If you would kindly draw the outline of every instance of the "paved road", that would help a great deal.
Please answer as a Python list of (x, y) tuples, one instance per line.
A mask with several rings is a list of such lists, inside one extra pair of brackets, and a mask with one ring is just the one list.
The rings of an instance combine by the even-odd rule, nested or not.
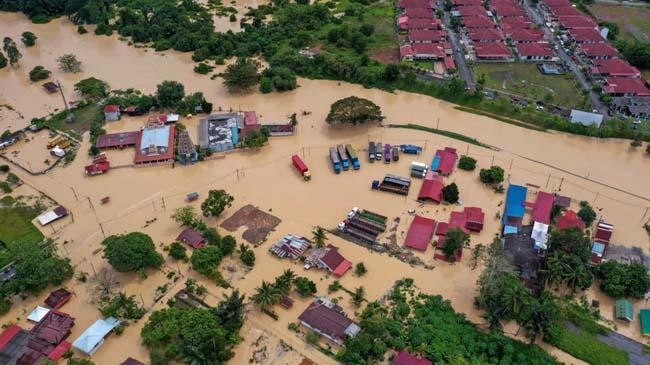
[(447, 29), (449, 37), (451, 43), (458, 72), (459, 77), (465, 81), (467, 85), (467, 87), (474, 91), (475, 85), (473, 78), (472, 73), (464, 57), (464, 55), (458, 36), (452, 29), (450, 25), (450, 15), (446, 12), (443, 17), (443, 21)]
[(544, 26), (544, 20), (539, 10), (538, 10), (528, 1), (524, 1), (524, 7), (526, 11), (536, 24), (541, 25), (544, 30), (546, 38), (550, 44), (557, 47), (556, 52), (561, 60), (574, 74), (584, 90), (589, 91), (589, 96), (593, 109), (595, 109), (607, 119), (609, 109), (607, 105), (601, 101), (598, 93), (592, 90), (592, 85), (580, 70), (580, 68), (564, 50), (560, 43), (548, 27)]

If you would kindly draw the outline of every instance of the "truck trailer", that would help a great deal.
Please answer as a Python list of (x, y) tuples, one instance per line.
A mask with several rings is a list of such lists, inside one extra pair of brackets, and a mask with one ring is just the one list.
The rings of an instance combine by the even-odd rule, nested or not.
[(384, 162), (388, 164), (390, 163), (392, 158), (391, 153), (391, 145), (389, 144), (385, 144), (384, 149)]
[(349, 170), (350, 166), (350, 161), (347, 155), (347, 153), (345, 147), (341, 144), (342, 145), (337, 145), (337, 149), (343, 170)]
[(311, 176), (311, 174), (307, 166), (301, 158), (297, 155), (293, 155), (292, 157), (292, 161), (294, 166), (303, 177), (304, 180), (306, 181), (310, 180)]
[(375, 148), (376, 150), (375, 142), (370, 141), (369, 144), (368, 152), (369, 162), (373, 163), (375, 160)]
[(337, 149), (334, 147), (330, 147), (329, 151), (330, 157), (331, 162), (332, 162), (333, 169), (336, 174), (339, 174), (341, 170), (341, 165), (338, 154)]
[(397, 146), (393, 146), (392, 149), (391, 153), (393, 161), (399, 161), (399, 148)]
[(383, 148), (382, 143), (378, 142), (377, 144), (376, 142), (375, 158), (377, 161), (381, 161), (383, 158), (383, 153), (382, 155)]
[(355, 170), (359, 170), (360, 168), (360, 162), (357, 155), (355, 150), (354, 149), (351, 144), (346, 144), (345, 148), (350, 158), (352, 165)]
[(418, 154), (422, 151), (422, 147), (414, 145), (407, 144), (405, 145), (401, 145), (400, 148), (403, 153), (408, 154)]

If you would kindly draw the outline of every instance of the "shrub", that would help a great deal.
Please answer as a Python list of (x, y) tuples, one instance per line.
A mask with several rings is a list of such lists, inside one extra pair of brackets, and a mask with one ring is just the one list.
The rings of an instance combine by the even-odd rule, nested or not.
[(584, 222), (586, 226), (590, 226), (596, 218), (597, 215), (593, 208), (591, 207), (587, 201), (581, 201), (580, 204), (580, 209), (577, 214), (580, 219)]
[(186, 261), (188, 260), (187, 251), (185, 246), (178, 242), (172, 242), (169, 247), (169, 256), (177, 260), (182, 260)]
[(363, 262), (360, 262), (356, 264), (355, 269), (355, 274), (360, 277), (366, 274), (367, 272), (367, 270)]
[(194, 72), (201, 74), (207, 74), (213, 70), (215, 68), (203, 62), (194, 67)]
[(485, 184), (491, 185), (495, 185), (500, 183), (504, 181), (504, 171), (502, 167), (496, 166), (492, 166), (487, 169), (481, 169), (479, 175), (481, 181)]
[(462, 155), (459, 161), (458, 168), (464, 170), (469, 171), (473, 171), (476, 167), (476, 159), (466, 155)]
[(10, 168), (8, 165), (0, 165), (0, 172), (6, 173), (7, 172), (11, 169)]
[(29, 73), (29, 79), (34, 82), (46, 79), (50, 76), (51, 72), (43, 67), (43, 66), (38, 65), (40, 66), (35, 66)]
[(444, 186), (442, 190), (442, 194), (443, 200), (451, 204), (454, 204), (458, 202), (459, 198), (459, 193), (457, 185), (455, 183), (451, 183), (451, 184)]
[(5, 193), (10, 193), (13, 191), (9, 184), (5, 181), (1, 181), (3, 182), (0, 182), (0, 190), (1, 190)]

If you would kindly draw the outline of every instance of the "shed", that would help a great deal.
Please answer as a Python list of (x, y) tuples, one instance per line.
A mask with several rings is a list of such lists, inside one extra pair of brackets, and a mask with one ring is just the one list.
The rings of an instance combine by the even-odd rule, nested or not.
[(629, 321), (629, 322), (633, 321), (634, 307), (630, 301), (626, 299), (620, 299), (615, 302), (615, 318)]
[(436, 222), (435, 220), (416, 215), (413, 220), (410, 226), (406, 237), (404, 241), (404, 246), (425, 252), (430, 243), (433, 235)]
[(328, 245), (328, 250), (326, 254), (319, 259), (319, 264), (331, 272), (336, 276), (340, 277), (344, 275), (351, 267), (352, 263), (346, 259), (338, 252), (338, 248), (332, 245)]
[(85, 354), (90, 355), (94, 354), (100, 346), (104, 343), (105, 337), (117, 327), (121, 323), (118, 319), (111, 317), (104, 319), (100, 319), (95, 322), (89, 327), (73, 342), (72, 346)]
[(181, 232), (177, 238), (177, 241), (181, 242), (186, 244), (194, 249), (200, 249), (206, 245), (206, 241), (200, 232), (196, 230), (191, 228), (187, 228)]
[(34, 322), (39, 322), (49, 313), (50, 309), (44, 307), (38, 306), (36, 306), (36, 307), (27, 317), (28, 320)]
[(578, 123), (587, 126), (593, 125), (599, 128), (603, 120), (603, 116), (602, 114), (586, 112), (584, 111), (573, 109), (570, 115), (570, 121), (573, 123)]
[(58, 207), (52, 210), (42, 214), (37, 217), (37, 219), (42, 226), (44, 226), (64, 217), (68, 214), (68, 212), (64, 207), (60, 206), (58, 206)]
[(120, 105), (110, 104), (104, 107), (104, 113), (105, 121), (116, 121), (120, 119)]
[(645, 336), (650, 336), (650, 309), (641, 309), (639, 315), (641, 323), (641, 334)]

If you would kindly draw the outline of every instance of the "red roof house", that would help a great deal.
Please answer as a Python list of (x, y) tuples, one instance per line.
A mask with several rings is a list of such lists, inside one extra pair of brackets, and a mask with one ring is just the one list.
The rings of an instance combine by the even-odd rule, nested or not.
[(626, 77), (639, 78), (641, 74), (639, 70), (635, 67), (629, 64), (627, 61), (619, 59), (609, 59), (605, 60), (595, 60), (594, 65), (590, 69), (592, 75), (611, 77)]
[(448, 176), (452, 173), (457, 161), (458, 155), (455, 148), (445, 147), (445, 150), (437, 150), (431, 165), (431, 170), (439, 173), (443, 176)]
[(531, 29), (532, 22), (526, 17), (507, 17), (500, 20), (499, 24), (502, 30), (507, 34), (511, 31), (515, 29)]
[(344, 340), (349, 337), (354, 337), (360, 332), (361, 328), (353, 320), (349, 319), (341, 307), (324, 298), (318, 298), (308, 306), (302, 314), (298, 318), (302, 325), (311, 329), (340, 345), (343, 345)]
[(505, 60), (510, 58), (511, 56), (509, 49), (505, 44), (501, 43), (476, 43), (474, 46), (475, 54), (478, 59), (493, 60)]
[(455, 229), (459, 229), (466, 233), (470, 233), (466, 227), (466, 215), (464, 211), (462, 212), (457, 212), (453, 211), (450, 213), (450, 217), (448, 226), (448, 230)]
[(447, 32), (442, 30), (410, 30), (408, 36), (410, 43), (431, 43), (440, 42), (445, 40), (447, 36)]
[(47, 356), (47, 358), (51, 360), (56, 361), (60, 360), (65, 353), (69, 351), (71, 347), (71, 343), (67, 341), (63, 341), (57, 345)]
[(523, 28), (521, 29), (513, 29), (506, 33), (508, 37), (515, 43), (525, 43), (540, 42), (544, 41), (544, 31), (540, 29), (527, 29)]
[(255, 111), (244, 111), (244, 123), (243, 134), (245, 135), (252, 131), (260, 132), (261, 126), (258, 121)]
[(460, 13), (461, 17), (466, 17), (483, 15), (487, 15), (487, 11), (486, 10), (483, 6), (477, 5), (470, 5), (468, 6), (463, 6), (458, 9), (459, 13)]
[(583, 14), (575, 8), (571, 6), (554, 6), (551, 8), (551, 12), (556, 18), (563, 17), (572, 16), (574, 17), (583, 16)]
[(569, 30), (569, 35), (578, 43), (605, 43), (606, 39), (602, 37), (598, 31), (592, 28), (578, 28)]
[(119, 148), (130, 147), (135, 146), (139, 137), (139, 132), (123, 132), (119, 133), (105, 134), (98, 136), (97, 140), (96, 145), (99, 149), (112, 148)]
[(468, 35), (471, 40), (475, 42), (488, 42), (501, 41), (505, 39), (504, 34), (499, 30), (486, 28), (488, 29), (469, 29)]
[(319, 259), (320, 266), (325, 268), (336, 276), (340, 277), (344, 275), (351, 267), (352, 263), (344, 258), (338, 251), (338, 248), (332, 245), (328, 245), (328, 249), (326, 254)]
[(595, 240), (605, 243), (609, 243), (611, 238), (613, 234), (614, 226), (605, 222), (601, 219), (598, 222), (596, 231), (595, 236)]
[(58, 309), (70, 300), (73, 294), (67, 290), (63, 288), (61, 288), (51, 292), (49, 296), (45, 299), (44, 303), (53, 309)]
[(19, 332), (23, 331), (23, 329), (18, 326), (14, 324), (12, 324), (4, 330), (0, 336), (0, 350), (3, 350), (12, 340)]
[(456, 69), (455, 61), (454, 60), (452, 56), (445, 56), (444, 60), (443, 61), (444, 66), (448, 73)]
[(181, 232), (177, 238), (177, 241), (181, 242), (188, 245), (194, 249), (199, 249), (205, 246), (207, 242), (200, 232), (196, 230), (191, 228), (187, 228)]
[(414, 60), (415, 53), (411, 44), (405, 44), (401, 46), (400, 45), (399, 51), (400, 55), (400, 59), (403, 61), (410, 61)]
[(522, 60), (548, 60), (552, 59), (555, 55), (553, 51), (547, 44), (543, 43), (520, 43), (515, 46), (517, 53)]
[(430, 200), (436, 203), (440, 203), (442, 200), (442, 194), (443, 184), (442, 177), (436, 173), (432, 171), (428, 171), (423, 181), (420, 191), (418, 195), (418, 200)]
[(393, 365), (433, 365), (433, 363), (425, 358), (417, 357), (411, 354), (404, 350), (398, 353), (393, 360)]
[(432, 9), (426, 8), (406, 8), (406, 9), (403, 15), (407, 16), (409, 19), (422, 18), (434, 18), (434, 13)]
[(596, 29), (598, 24), (590, 18), (583, 15), (579, 15), (577, 16), (558, 16), (558, 20), (562, 27), (566, 29), (578, 29), (582, 28), (587, 29)]
[(404, 242), (404, 246), (425, 252), (430, 243), (432, 238), (436, 221), (432, 219), (427, 218), (416, 215), (411, 224)]
[(613, 46), (608, 43), (585, 43), (579, 45), (582, 52), (587, 58), (594, 59), (615, 59), (619, 57), (619, 53)]
[(441, 29), (441, 22), (439, 19), (431, 18), (409, 18), (406, 24), (406, 28), (410, 30), (432, 30)]
[(500, 18), (509, 17), (521, 17), (526, 15), (526, 12), (518, 5), (516, 6), (508, 4), (504, 4), (502, 5), (498, 4), (490, 3), (490, 7), (493, 12), (497, 14)]
[(490, 18), (485, 15), (481, 15), (477, 16), (465, 17), (460, 20), (464, 26), (469, 29), (486, 28), (495, 28), (496, 24)]
[(610, 94), (614, 96), (650, 96), (650, 90), (643, 79), (618, 77), (608, 77), (606, 80), (606, 84), (603, 88), (603, 90), (606, 94)]
[(476, 232), (480, 232), (483, 228), (484, 224), (484, 219), (485, 215), (481, 208), (477, 207), (465, 207), (463, 212), (466, 217), (466, 222), (465, 227), (470, 231)]
[(414, 59), (440, 59), (444, 58), (446, 54), (444, 46), (442, 44), (435, 42), (437, 43), (418, 43), (411, 45), (414, 53)]
[(532, 220), (539, 223), (550, 224), (551, 211), (554, 203), (554, 196), (553, 194), (540, 191), (537, 196), (534, 204), (532, 210)]
[(435, 8), (435, 4), (433, 1), (427, 0), (401, 0), (399, 3), (399, 7), (403, 9), (418, 8), (432, 9)]
[(568, 0), (544, 0), (544, 3), (549, 7), (571, 7), (571, 2)]
[(464, 6), (481, 6), (482, 4), (482, 0), (452, 0), (452, 4), (455, 6), (459, 7)]
[(578, 228), (581, 230), (585, 230), (585, 224), (577, 215), (575, 211), (571, 210), (567, 210), (563, 215), (558, 218), (555, 226), (557, 229)]

